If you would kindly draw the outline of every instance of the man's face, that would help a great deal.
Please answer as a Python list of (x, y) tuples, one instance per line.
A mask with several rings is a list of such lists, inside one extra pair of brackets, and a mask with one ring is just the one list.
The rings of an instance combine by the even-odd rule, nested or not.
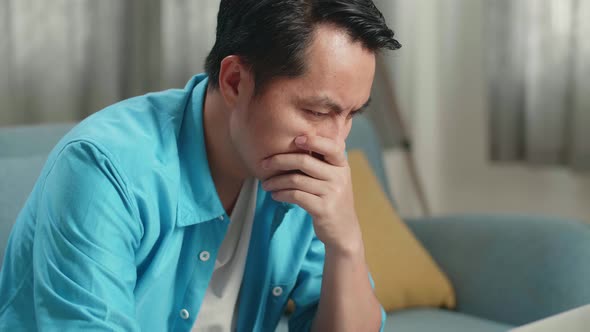
[(281, 78), (271, 81), (262, 94), (255, 98), (250, 93), (249, 97), (239, 98), (237, 110), (230, 118), (230, 135), (237, 153), (250, 174), (261, 180), (277, 175), (264, 170), (261, 165), (262, 160), (277, 154), (300, 152), (305, 154), (294, 143), (295, 138), (302, 135), (317, 135), (331, 139), (344, 147), (344, 142), (350, 131), (354, 112), (363, 108), (369, 99), (375, 68), (375, 57), (373, 53), (363, 48), (360, 43), (353, 43), (345, 32), (330, 26), (321, 26), (316, 29), (315, 38), (308, 50), (306, 61), (308, 69), (304, 75), (296, 78)]

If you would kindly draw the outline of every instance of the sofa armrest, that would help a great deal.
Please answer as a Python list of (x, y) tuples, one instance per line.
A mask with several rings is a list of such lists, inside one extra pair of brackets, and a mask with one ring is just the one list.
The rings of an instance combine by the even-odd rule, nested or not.
[(456, 292), (458, 311), (513, 325), (520, 325), (579, 306), (590, 303), (590, 225), (574, 222), (541, 217), (496, 215), (464, 215), (406, 220), (409, 226), (451, 280)]

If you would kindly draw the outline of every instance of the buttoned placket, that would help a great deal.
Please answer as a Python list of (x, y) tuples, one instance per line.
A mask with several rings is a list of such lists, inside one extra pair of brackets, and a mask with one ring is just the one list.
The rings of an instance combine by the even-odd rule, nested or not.
[[(281, 224), (285, 217), (287, 213), (293, 206), (286, 203), (281, 203), (277, 208), (271, 226), (271, 233), (270, 238), (273, 238), (276, 231)], [(280, 286), (276, 286), (272, 288), (271, 292), (273, 296), (278, 297), (283, 294), (283, 288)], [(268, 257), (271, 257), (270, 252)], [(270, 246), (269, 249), (270, 251)]]
[[(212, 253), (218, 249), (216, 248), (197, 248), (197, 264), (212, 264), (214, 263), (211, 259), (213, 255)], [(179, 311), (178, 316), (187, 324), (190, 320), (193, 325), (197, 314), (196, 312), (191, 312), (193, 306), (186, 304)], [(228, 222), (226, 215), (221, 215), (215, 219), (208, 221), (217, 223), (222, 222)], [(220, 246), (223, 239), (223, 237), (219, 243)], [(190, 329), (190, 325), (186, 326)], [(191, 287), (189, 284), (189, 288)], [(227, 225), (226, 230), (227, 232)]]

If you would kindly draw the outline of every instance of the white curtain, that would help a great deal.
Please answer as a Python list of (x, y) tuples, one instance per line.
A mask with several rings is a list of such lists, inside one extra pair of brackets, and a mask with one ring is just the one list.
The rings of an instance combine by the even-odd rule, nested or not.
[(216, 17), (220, 0), (51, 0), (0, 0), (0, 88), (0, 126), (15, 124), (74, 121), (79, 120), (107, 105), (131, 96), (172, 87), (181, 87), (192, 75), (202, 71), (204, 60), (215, 39)]
[(495, 0), (487, 2), (488, 22), (488, 75), (490, 82), (490, 125), (492, 159), (496, 161), (524, 161), (530, 164), (543, 165), (567, 165), (577, 170), (590, 170), (590, 0)]

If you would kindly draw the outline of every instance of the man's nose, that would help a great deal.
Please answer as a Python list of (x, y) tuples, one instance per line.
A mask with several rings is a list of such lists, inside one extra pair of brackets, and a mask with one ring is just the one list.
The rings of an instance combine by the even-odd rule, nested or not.
[(324, 137), (330, 138), (339, 143), (344, 143), (344, 142), (350, 131), (351, 125), (351, 121), (350, 121), (344, 117), (333, 117), (330, 121), (326, 121), (323, 125), (321, 130), (319, 134)]

